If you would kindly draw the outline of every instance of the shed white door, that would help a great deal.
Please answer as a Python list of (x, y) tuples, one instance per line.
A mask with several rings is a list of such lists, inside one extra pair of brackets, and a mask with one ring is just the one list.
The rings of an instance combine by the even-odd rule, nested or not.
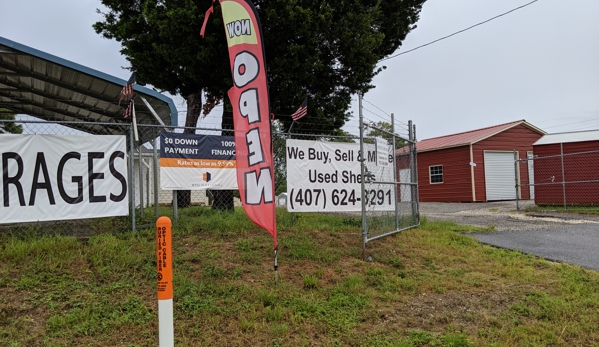
[[(411, 195), (411, 186), (409, 185), (400, 185), (400, 201), (404, 202), (408, 202), (412, 200)], [(411, 173), (410, 169), (403, 169), (399, 171), (400, 181), (402, 183), (410, 183), (411, 181)]]
[(516, 200), (514, 155), (513, 152), (484, 152), (484, 158), (486, 193), (487, 201), (500, 200)]

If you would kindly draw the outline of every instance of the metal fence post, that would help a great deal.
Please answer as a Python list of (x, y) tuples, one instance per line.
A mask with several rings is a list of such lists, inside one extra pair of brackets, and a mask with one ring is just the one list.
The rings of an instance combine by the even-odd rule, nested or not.
[(566, 192), (565, 173), (564, 162), (563, 143), (560, 143), (560, 153), (561, 165), (562, 183), (562, 187), (563, 201), (564, 211), (568, 210), (567, 209)]
[(412, 184), (416, 182), (414, 178), (415, 164), (415, 141), (414, 137), (412, 120), (408, 120), (408, 137), (410, 142), (409, 145), (409, 156), (410, 178), (410, 195), (412, 211), (412, 221), (416, 220), (416, 205), (417, 204), (416, 197), (416, 187)]
[(416, 184), (414, 187), (415, 192), (414, 196), (415, 198), (416, 220), (412, 221), (417, 225), (420, 225), (419, 201), (418, 179), (417, 152), (417, 144), (416, 129), (416, 125), (412, 124), (413, 148), (413, 160), (414, 158), (413, 167), (414, 172), (413, 175), (413, 179), (412, 183)]
[(172, 202), (173, 210), (174, 223), (177, 224), (178, 220), (178, 192), (177, 190), (173, 190), (173, 204)]
[[(400, 230), (399, 214), (398, 193), (400, 198), (401, 197), (401, 185), (397, 183), (399, 182), (398, 171), (396, 160), (397, 155), (396, 152), (396, 145), (395, 126), (394, 115), (395, 114), (391, 113), (391, 123), (392, 141), (393, 155), (392, 153), (393, 161), (393, 180), (395, 183), (394, 187), (395, 191), (395, 214), (396, 230)], [(398, 186), (400, 191), (398, 192)]]
[(159, 219), (159, 212), (158, 207), (159, 203), (158, 188), (158, 161), (157, 146), (158, 138), (155, 138), (153, 142), (153, 174), (154, 178), (153, 182), (154, 186), (154, 203), (155, 219)]
[(516, 198), (517, 210), (519, 210), (519, 196), (518, 192), (519, 188), (518, 179), (518, 155), (516, 150), (514, 148), (513, 154), (514, 158), (514, 162), (515, 182), (515, 190)]
[(362, 255), (364, 260), (366, 256), (365, 250), (367, 234), (366, 211), (365, 194), (365, 159), (363, 142), (364, 140), (364, 126), (363, 122), (362, 101), (362, 94), (361, 91), (358, 95), (359, 105), (359, 124), (360, 146), (360, 158), (361, 184), (361, 205), (362, 227)]
[(129, 142), (130, 146), (129, 155), (129, 182), (130, 202), (131, 224), (132, 231), (136, 231), (136, 223), (135, 218), (136, 220), (135, 205), (135, 190), (134, 159), (134, 155), (133, 126), (129, 124)]

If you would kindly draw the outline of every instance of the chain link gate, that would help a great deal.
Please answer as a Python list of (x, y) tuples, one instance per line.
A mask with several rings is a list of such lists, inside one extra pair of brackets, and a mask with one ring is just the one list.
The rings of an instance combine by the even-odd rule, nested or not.
[[(364, 257), (367, 242), (388, 236), (420, 225), (418, 188), (417, 177), (417, 167), (415, 127), (410, 120), (403, 130), (408, 132), (408, 138), (397, 135), (394, 114), (390, 115), (391, 129), (386, 129), (373, 123), (365, 124), (363, 120), (362, 107), (362, 98), (360, 94), (359, 101), (360, 152), (362, 153), (361, 170), (363, 179), (362, 184), (362, 248)], [(376, 172), (369, 171), (366, 162), (368, 158), (368, 146), (377, 140), (364, 134), (366, 129), (372, 129), (380, 136), (379, 143), (386, 142), (390, 149), (391, 165), (387, 166), (376, 167)], [(382, 211), (377, 209), (377, 200), (389, 198), (395, 200), (394, 211)]]

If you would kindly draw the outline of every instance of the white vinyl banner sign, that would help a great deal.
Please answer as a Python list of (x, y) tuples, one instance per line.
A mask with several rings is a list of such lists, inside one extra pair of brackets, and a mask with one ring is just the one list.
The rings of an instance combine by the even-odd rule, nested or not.
[(0, 189), (3, 200), (0, 206), (0, 223), (9, 223), (76, 219), (128, 215), (126, 140), (125, 136), (110, 135), (102, 136), (76, 135), (19, 135), (5, 134), (0, 136), (0, 172), (2, 172)]
[(397, 180), (393, 170), (393, 146), (387, 145), (386, 140), (382, 143), (370, 144), (364, 143), (364, 150), (367, 156), (366, 165), (367, 170), (373, 175), (373, 181), (387, 183), (374, 183), (365, 185), (366, 203), (366, 211), (395, 211), (396, 188), (393, 183)]
[(387, 167), (390, 164), (388, 159), (389, 147), (387, 140), (386, 140), (380, 137), (375, 138), (376, 142), (377, 164), (377, 166), (383, 166)]
[[(360, 144), (352, 143), (326, 142), (299, 140), (287, 140), (286, 145), (287, 171), (287, 209), (291, 212), (326, 212), (349, 211), (361, 211), (362, 202), (361, 189), (362, 178), (359, 158)], [(395, 210), (395, 199), (394, 186), (388, 185), (384, 188), (375, 188), (381, 185), (367, 184), (366, 189), (366, 208), (371, 211), (384, 211)], [(367, 168), (376, 175), (381, 169), (376, 170), (376, 151), (373, 144), (364, 150), (367, 154)], [(391, 166), (387, 166), (387, 171), (391, 171)]]

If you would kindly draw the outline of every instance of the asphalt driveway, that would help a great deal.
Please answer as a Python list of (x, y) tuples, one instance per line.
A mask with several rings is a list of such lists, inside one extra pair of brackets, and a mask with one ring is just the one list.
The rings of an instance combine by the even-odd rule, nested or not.
[(572, 263), (592, 270), (599, 271), (599, 216), (574, 214), (554, 213), (526, 213), (522, 211), (517, 211), (515, 200), (505, 202), (477, 203), (420, 203), (420, 214), (430, 220), (447, 220), (462, 224), (478, 226), (493, 226), (496, 231), (492, 232), (478, 232), (469, 234), (482, 243), (532, 254), (554, 261)]

